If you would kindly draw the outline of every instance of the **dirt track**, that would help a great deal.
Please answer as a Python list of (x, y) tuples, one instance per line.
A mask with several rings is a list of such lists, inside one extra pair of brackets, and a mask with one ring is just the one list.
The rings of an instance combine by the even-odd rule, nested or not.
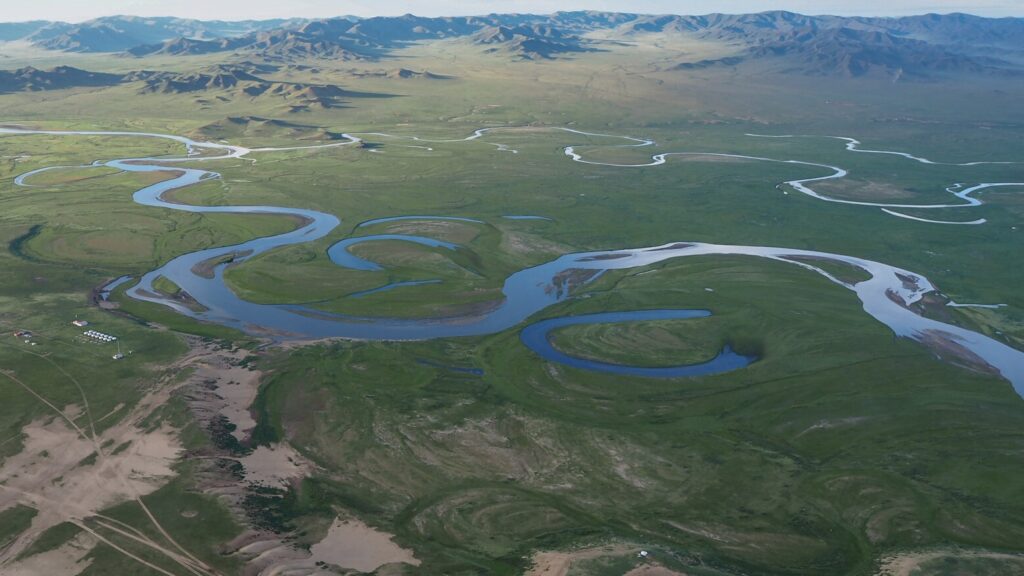
[[(155, 491), (175, 475), (171, 467), (182, 452), (176, 430), (166, 425), (144, 428), (140, 424), (167, 402), (176, 388), (176, 373), (194, 359), (194, 350), (164, 373), (149, 392), (130, 411), (116, 410), (103, 417), (108, 418), (123, 414), (118, 422), (99, 434), (95, 432), (87, 396), (79, 382), (60, 366), (48, 360), (81, 395), (83, 403), (59, 407), (37, 392), (32, 382), (25, 381), (12, 371), (0, 369), (0, 378), (21, 387), (49, 409), (50, 415), (36, 419), (23, 428), (23, 451), (5, 460), (0, 468), (0, 511), (19, 504), (38, 510), (29, 528), (0, 553), (0, 570), (4, 573), (44, 573), (77, 574), (88, 565), (80, 561), (95, 546), (101, 542), (163, 574), (216, 574), (214, 570), (180, 546), (146, 507), (141, 497)], [(80, 536), (54, 551), (17, 561), (17, 557), (48, 529), (64, 522), (73, 523), (84, 531)], [(162, 538), (154, 540), (135, 527), (103, 516), (101, 510), (126, 501), (135, 501)], [(157, 551), (175, 567), (174, 573), (150, 564), (117, 544), (126, 541)]]

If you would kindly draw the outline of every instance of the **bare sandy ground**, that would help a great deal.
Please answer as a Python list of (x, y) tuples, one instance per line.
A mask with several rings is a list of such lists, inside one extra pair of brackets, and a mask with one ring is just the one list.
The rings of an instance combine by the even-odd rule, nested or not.
[[(50, 414), (32, 421), (22, 429), (23, 451), (5, 459), (0, 467), (0, 510), (19, 504), (38, 510), (29, 527), (0, 553), (0, 574), (76, 574), (87, 567), (81, 560), (96, 543), (101, 541), (115, 550), (148, 565), (145, 561), (122, 548), (112, 540), (128, 538), (193, 573), (215, 573), (210, 568), (177, 543), (140, 498), (155, 491), (176, 475), (172, 467), (183, 453), (177, 430), (166, 424), (154, 426), (150, 417), (170, 400), (171, 396), (181, 385), (177, 377), (179, 371), (195, 358), (194, 350), (159, 377), (155, 377), (148, 393), (129, 409), (120, 407), (103, 417), (119, 419), (101, 433), (94, 432), (86, 395), (72, 374), (55, 365), (67, 380), (67, 385), (77, 387), (82, 394), (82, 404), (58, 408), (34, 390), (33, 382), (24, 380), (15, 372), (1, 371), (0, 377), (22, 387), (50, 410)], [(83, 530), (82, 535), (55, 550), (21, 560), (16, 560), (45, 530), (64, 522), (71, 522)], [(103, 516), (102, 509), (133, 500), (145, 514), (147, 524), (161, 535), (157, 538), (150, 538), (134, 527)]]
[(246, 482), (255, 485), (284, 489), (289, 487), (293, 482), (302, 478), (308, 474), (312, 467), (307, 461), (290, 446), (282, 443), (269, 447), (263, 446), (259, 447), (250, 454), (240, 460), (243, 465)]
[(323, 540), (311, 547), (312, 562), (324, 562), (343, 568), (366, 572), (372, 572), (387, 564), (402, 563), (418, 566), (421, 562), (413, 556), (412, 551), (404, 549), (392, 541), (393, 536), (376, 530), (356, 520), (343, 520), (337, 519), (331, 527)]
[[(249, 409), (257, 396), (263, 372), (239, 365), (250, 353), (244, 349), (228, 350), (190, 338), (194, 351), (187, 365), (194, 370), (185, 383), (185, 395), (189, 408), (201, 427), (205, 430), (222, 418), (235, 426), (232, 434), (241, 444), (248, 442), (256, 423)], [(242, 525), (250, 521), (244, 503), (248, 491), (254, 487), (286, 489), (306, 476), (314, 467), (285, 442), (269, 447), (262, 445), (243, 457), (224, 449), (212, 448), (200, 456), (211, 462), (218, 460), (235, 460), (243, 466), (241, 479), (225, 472), (217, 466), (199, 469), (198, 484), (204, 493), (219, 498)], [(318, 573), (319, 569), (311, 559), (309, 551), (294, 546), (287, 534), (278, 534), (265, 530), (251, 528), (224, 546), (222, 552), (242, 559), (245, 563), (243, 574), (247, 576), (297, 575)]]
[(99, 541), (88, 533), (81, 533), (75, 538), (56, 549), (32, 556), (23, 560), (4, 566), (1, 572), (6, 576), (42, 576), (46, 575), (63, 576), (76, 576), (86, 569), (92, 562), (84, 558)]
[[(7, 548), (0, 552), (0, 573), (6, 573), (8, 564), (46, 530), (65, 521), (88, 518), (113, 505), (152, 493), (175, 475), (171, 467), (182, 451), (174, 430), (165, 426), (147, 432), (136, 426), (160, 401), (148, 396), (128, 417), (102, 433), (95, 441), (74, 429), (62, 418), (48, 416), (34, 421), (23, 428), (23, 450), (18, 454), (7, 458), (0, 469), (0, 510), (21, 503), (38, 511), (29, 528)], [(111, 448), (127, 444), (127, 448), (116, 454), (109, 454)], [(109, 442), (107, 453), (101, 456), (99, 446)]]
[[(230, 350), (189, 338), (190, 352), (172, 365), (135, 407), (119, 406), (101, 418), (118, 421), (98, 435), (91, 432), (88, 404), (57, 407), (38, 397), (51, 411), (22, 429), (23, 450), (0, 464), (0, 511), (22, 503), (38, 511), (29, 528), (0, 553), (0, 572), (3, 576), (76, 575), (88, 567), (87, 555), (97, 544), (111, 546), (127, 556), (132, 554), (116, 545), (118, 539), (137, 537), (136, 527), (122, 525), (102, 515), (102, 510), (133, 499), (149, 514), (139, 497), (152, 493), (174, 477), (173, 465), (184, 455), (177, 431), (169, 426), (142, 425), (180, 389), (202, 426), (222, 417), (237, 427), (231, 433), (241, 442), (246, 442), (256, 423), (248, 410), (257, 394), (262, 373), (239, 365), (249, 351)], [(387, 565), (420, 564), (412, 552), (394, 544), (393, 537), (355, 520), (335, 520), (324, 537), (308, 551), (295, 546), (288, 536), (250, 529), (223, 550), (246, 559), (245, 574), (275, 576), (322, 573), (318, 562), (334, 565), (338, 569), (370, 572)], [(243, 467), (243, 478), (215, 476), (203, 488), (207, 493), (220, 496), (244, 523), (248, 518), (240, 505), (247, 490), (256, 486), (286, 489), (313, 471), (314, 467), (287, 443), (260, 447), (244, 457), (218, 451), (198, 458), (239, 460)], [(191, 573), (216, 573), (182, 547), (161, 527), (157, 518), (149, 517), (163, 538), (136, 541)], [(53, 550), (24, 559), (17, 559), (44, 531), (63, 522), (72, 522), (83, 530), (78, 537)], [(21, 382), (14, 373), (5, 372), (0, 375), (31, 389), (31, 382)], [(187, 369), (192, 373), (182, 382), (177, 376)]]
[(1017, 555), (983, 551), (934, 550), (919, 552), (909, 552), (892, 555), (883, 559), (875, 576), (924, 576), (923, 569), (927, 563), (949, 557), (954, 558), (980, 559), (1002, 561), (1006, 563), (1006, 574), (1024, 574), (1024, 555)]
[(236, 367), (221, 372), (221, 378), (228, 380), (227, 384), (219, 388), (218, 392), (227, 403), (221, 411), (237, 427), (233, 434), (237, 439), (244, 440), (257, 424), (248, 409), (256, 399), (261, 374), (255, 371)]
[(224, 416), (237, 427), (231, 434), (241, 442), (248, 438), (256, 423), (249, 410), (258, 393), (261, 372), (237, 365), (250, 353), (244, 350), (223, 350), (207, 345), (199, 348), (190, 365), (195, 371), (188, 381), (191, 386), (189, 405), (200, 420), (208, 423), (215, 416)]
[(228, 548), (229, 552), (246, 560), (243, 574), (247, 576), (298, 576), (317, 573), (319, 568), (307, 560), (310, 553), (299, 549), (286, 542), (282, 536), (266, 532), (248, 531), (231, 543)]
[(598, 558), (606, 556), (619, 556), (638, 553), (640, 549), (621, 545), (611, 545), (599, 547), (588, 548), (571, 551), (552, 551), (535, 553), (532, 559), (532, 566), (523, 576), (566, 576), (571, 568), (574, 562)]
[[(419, 564), (413, 553), (395, 544), (391, 535), (375, 530), (356, 520), (337, 521), (330, 526), (325, 537), (308, 551), (295, 546), (287, 535), (258, 530), (248, 530), (226, 546), (224, 552), (245, 559), (244, 574), (264, 576), (292, 576), (323, 573), (317, 563), (322, 562), (348, 570), (371, 572), (385, 565), (398, 563)], [(185, 384), (190, 408), (203, 427), (207, 426), (216, 419), (223, 418), (236, 426), (232, 434), (241, 442), (247, 442), (256, 423), (249, 409), (257, 396), (262, 372), (238, 365), (249, 353), (244, 350), (227, 350), (193, 341), (194, 353), (187, 364), (194, 371)], [(240, 521), (247, 521), (242, 503), (246, 492), (251, 487), (287, 489), (312, 472), (315, 467), (286, 442), (268, 446), (260, 446), (242, 458), (222, 451), (209, 455), (214, 459), (232, 459), (242, 464), (243, 479), (209, 478), (205, 488), (207, 493), (219, 496), (235, 513)]]
[(361, 572), (373, 572), (390, 565), (406, 564), (417, 566), (421, 563), (410, 550), (405, 549), (394, 543), (392, 535), (376, 530), (357, 520), (347, 520), (335, 519), (324, 538), (311, 546), (309, 551), (299, 549), (285, 542), (282, 536), (256, 532), (249, 532), (232, 543), (231, 548), (235, 553), (247, 559), (246, 574), (262, 576), (303, 576), (323, 573), (320, 562), (340, 569)]
[[(249, 409), (258, 393), (262, 372), (238, 365), (250, 354), (245, 350), (229, 350), (194, 339), (188, 339), (195, 352), (186, 364), (194, 370), (184, 384), (185, 396), (190, 410), (201, 428), (208, 429), (217, 419), (225, 419), (236, 427), (231, 433), (241, 444), (247, 442), (256, 423)], [(199, 488), (208, 495), (216, 497), (230, 509), (237, 521), (243, 525), (250, 522), (243, 503), (249, 488), (255, 486), (284, 489), (307, 474), (310, 467), (289, 445), (283, 444), (272, 447), (259, 447), (250, 454), (240, 457), (230, 451), (212, 448), (199, 456), (211, 462), (218, 460), (234, 460), (243, 465), (242, 478), (224, 473), (219, 466), (200, 467), (197, 476)], [(242, 572), (247, 576), (276, 574), (275, 567), (301, 563), (309, 557), (309, 553), (292, 545), (285, 536), (265, 530), (249, 529), (224, 546), (222, 553), (239, 557), (246, 563)], [(280, 574), (310, 574), (315, 570), (304, 570), (300, 572), (280, 572)]]

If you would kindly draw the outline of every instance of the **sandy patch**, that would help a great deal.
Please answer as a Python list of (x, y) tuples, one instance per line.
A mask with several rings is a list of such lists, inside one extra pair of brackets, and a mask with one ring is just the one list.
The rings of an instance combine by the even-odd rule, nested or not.
[(72, 420), (76, 419), (84, 413), (84, 411), (80, 405), (76, 404), (68, 404), (63, 410), (63, 414), (65, 418)]
[(260, 446), (249, 455), (239, 460), (244, 465), (246, 481), (251, 484), (269, 487), (287, 489), (293, 481), (303, 477), (309, 472), (312, 467), (300, 454), (287, 444), (278, 444), (271, 447)]
[(376, 530), (356, 520), (342, 520), (338, 519), (334, 523), (323, 540), (311, 547), (312, 562), (323, 562), (344, 568), (370, 573), (387, 564), (402, 563), (418, 566), (421, 562), (413, 556), (413, 552), (402, 548), (392, 541), (393, 536)]
[[(150, 417), (170, 400), (172, 393), (181, 386), (178, 371), (195, 356), (191, 353), (151, 382), (152, 389), (129, 409), (113, 410), (121, 417), (101, 433), (93, 434), (85, 412), (73, 419), (76, 409), (58, 408), (39, 395), (38, 400), (50, 409), (50, 415), (36, 419), (22, 428), (22, 451), (4, 460), (0, 469), (0, 509), (15, 503), (35, 508), (37, 512), (29, 528), (0, 552), (0, 573), (5, 575), (24, 568), (30, 574), (76, 574), (86, 567), (78, 565), (78, 551), (87, 540), (78, 539), (60, 554), (46, 554), (20, 561), (16, 560), (43, 532), (64, 521), (82, 525), (87, 520), (104, 532), (124, 534), (127, 529), (100, 516), (102, 510), (123, 502), (135, 501), (148, 517), (145, 522), (161, 533), (161, 541), (142, 536), (139, 542), (189, 571), (210, 569), (177, 544), (139, 498), (155, 491), (176, 475), (172, 468), (183, 451), (175, 428)], [(17, 373), (6, 371), (0, 375), (34, 393), (32, 381), (20, 379)], [(43, 562), (48, 567), (41, 569), (34, 562)]]
[[(223, 419), (234, 425), (231, 435), (242, 444), (247, 441), (256, 423), (249, 409), (257, 396), (262, 373), (240, 365), (251, 353), (242, 349), (225, 349), (215, 344), (205, 343), (197, 338), (188, 338), (194, 351), (179, 365), (193, 369), (184, 386), (189, 409), (204, 430), (223, 430)], [(240, 523), (248, 524), (250, 519), (244, 505), (246, 495), (255, 487), (286, 489), (291, 483), (307, 474), (312, 467), (286, 443), (269, 447), (260, 447), (243, 457), (232, 447), (212, 447), (203, 453), (199, 463), (235, 460), (241, 464), (244, 472), (239, 478), (217, 465), (202, 466), (197, 474), (199, 488), (205, 493), (216, 497), (229, 508)], [(222, 554), (240, 557), (246, 564), (242, 574), (268, 576), (318, 573), (319, 569), (309, 558), (309, 552), (294, 545), (288, 535), (252, 528), (223, 546)]]
[(3, 567), (2, 572), (5, 576), (36, 576), (49, 575), (74, 576), (81, 573), (91, 564), (91, 560), (85, 560), (86, 556), (98, 542), (94, 537), (87, 533), (80, 533), (78, 536), (56, 549), (41, 553)]
[(320, 573), (325, 563), (346, 570), (361, 572), (373, 572), (384, 566), (403, 564), (419, 566), (420, 562), (411, 551), (403, 548), (393, 542), (393, 536), (376, 530), (357, 520), (344, 520), (336, 519), (323, 539), (311, 547), (308, 553), (285, 543), (280, 539), (252, 532), (235, 542), (233, 548), (240, 554), (249, 557), (247, 573), (257, 573), (261, 576), (287, 576)]
[(226, 545), (225, 549), (226, 553), (239, 556), (245, 559), (247, 565), (242, 573), (247, 575), (274, 576), (290, 574), (309, 574), (316, 571), (316, 567), (311, 563), (305, 562), (310, 555), (307, 551), (299, 549), (285, 542), (282, 536), (267, 532), (250, 530), (242, 534)]
[(0, 471), (0, 480), (7, 489), (0, 499), (12, 498), (13, 492), (24, 492), (30, 501), (65, 501), (73, 509), (90, 512), (100, 510), (127, 498), (152, 492), (175, 473), (170, 469), (181, 449), (171, 428), (160, 428), (149, 434), (133, 427), (124, 427), (116, 434), (102, 434), (101, 439), (116, 438), (117, 443), (132, 442), (128, 450), (99, 459), (95, 457), (96, 445), (73, 430), (62, 419), (44, 418), (33, 422), (23, 428), (24, 446), (22, 452), (7, 459)]
[(527, 572), (525, 576), (563, 576), (567, 574), (574, 558), (571, 553), (557, 552), (541, 552), (534, 555), (532, 568)]
[(222, 416), (237, 427), (230, 433), (240, 442), (244, 442), (255, 427), (256, 422), (249, 410), (257, 396), (262, 372), (237, 365), (250, 353), (244, 350), (207, 350), (205, 354), (198, 357), (190, 364), (194, 369), (193, 375), (188, 379), (191, 387), (189, 405), (205, 428), (215, 417)]
[(237, 427), (232, 433), (239, 441), (244, 441), (257, 424), (249, 410), (258, 395), (259, 381), (262, 373), (239, 367), (221, 370), (219, 374), (220, 380), (226, 383), (218, 386), (217, 391), (226, 404), (220, 411), (232, 423)]
[(1007, 569), (1006, 574), (1015, 574), (1024, 573), (1024, 555), (1018, 555), (979, 551), (956, 551), (950, 550), (940, 551), (914, 552), (903, 553), (883, 558), (876, 576), (918, 576), (922, 574), (921, 570), (924, 564), (946, 558), (967, 558), (1002, 561), (1007, 561)]
[[(6, 459), (0, 469), (0, 509), (20, 502), (40, 511), (29, 528), (9, 547), (0, 553), (0, 565), (12, 560), (47, 529), (68, 519), (81, 519), (91, 516), (112, 505), (154, 492), (175, 474), (171, 467), (178, 457), (181, 449), (173, 429), (162, 427), (148, 433), (129, 423), (122, 423), (104, 432), (95, 443), (77, 433), (63, 419), (44, 417), (23, 427), (24, 441), (22, 452)], [(101, 457), (97, 453), (97, 447), (109, 438), (112, 446), (130, 442), (129, 448), (115, 455), (107, 454)]]
[(533, 555), (531, 567), (523, 576), (566, 576), (574, 562), (608, 556), (619, 556), (638, 553), (640, 549), (619, 545), (588, 548), (572, 551), (556, 551), (538, 552)]

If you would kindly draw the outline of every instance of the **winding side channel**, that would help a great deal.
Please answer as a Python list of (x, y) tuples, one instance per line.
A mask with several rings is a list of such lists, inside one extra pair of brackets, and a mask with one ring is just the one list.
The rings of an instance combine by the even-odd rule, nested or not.
[[(482, 315), (422, 320), (353, 317), (327, 313), (303, 306), (258, 304), (242, 300), (226, 286), (223, 277), (227, 262), (212, 266), (212, 274), (196, 272), (206, 264), (232, 254), (235, 264), (275, 248), (314, 241), (327, 235), (341, 223), (336, 216), (311, 210), (268, 206), (194, 206), (164, 201), (163, 194), (220, 176), (214, 172), (166, 165), (181, 162), (243, 157), (254, 152), (340, 146), (360, 141), (351, 135), (346, 142), (311, 147), (250, 149), (233, 145), (197, 142), (181, 136), (119, 132), (71, 132), (0, 129), (3, 134), (31, 134), (147, 137), (168, 139), (183, 143), (190, 154), (182, 158), (142, 158), (117, 160), (94, 164), (131, 172), (177, 171), (177, 177), (139, 189), (132, 197), (138, 204), (197, 213), (254, 213), (298, 216), (305, 223), (292, 232), (256, 239), (230, 246), (207, 249), (180, 256), (143, 276), (127, 293), (132, 298), (164, 305), (193, 318), (235, 328), (251, 333), (291, 339), (334, 337), (379, 340), (417, 340), (491, 334), (507, 330), (568, 296), (558, 280), (577, 270), (598, 272), (644, 267), (675, 258), (715, 255), (739, 255), (770, 259), (802, 267), (856, 293), (867, 313), (890, 328), (896, 335), (924, 342), (938, 341), (994, 368), (1014, 385), (1016, 391), (1024, 397), (1024, 353), (981, 334), (921, 316), (909, 307), (935, 288), (924, 276), (889, 265), (846, 255), (774, 247), (721, 245), (701, 243), (674, 243), (656, 247), (568, 254), (553, 261), (514, 273), (503, 284), (504, 303)], [(844, 263), (863, 269), (871, 278), (855, 284), (848, 284), (806, 261), (817, 259)], [(158, 293), (152, 284), (162, 275), (190, 294), (203, 309), (192, 310)], [(206, 149), (221, 151), (219, 156), (197, 156), (196, 151)], [(651, 144), (647, 141), (632, 139), (637, 147)], [(481, 137), (487, 131), (477, 131), (469, 140)], [(570, 147), (565, 153), (576, 155)]]
[(532, 324), (521, 331), (520, 338), (523, 344), (547, 360), (582, 369), (621, 375), (662, 378), (691, 377), (718, 374), (743, 368), (757, 360), (756, 356), (737, 354), (727, 344), (715, 358), (702, 363), (667, 367), (642, 367), (603, 362), (568, 354), (557, 349), (550, 340), (552, 332), (562, 328), (579, 325), (635, 322), (657, 320), (678, 320), (710, 317), (712, 312), (705, 310), (661, 309), (625, 312), (610, 312), (548, 319)]

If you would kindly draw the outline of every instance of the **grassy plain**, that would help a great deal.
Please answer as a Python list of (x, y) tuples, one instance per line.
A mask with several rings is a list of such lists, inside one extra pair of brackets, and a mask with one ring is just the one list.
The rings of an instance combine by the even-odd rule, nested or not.
[[(605, 276), (537, 318), (611, 310), (682, 307), (711, 309), (712, 319), (651, 326), (580, 327), (557, 334), (558, 346), (602, 359), (660, 365), (704, 358), (726, 341), (764, 356), (746, 371), (667, 382), (611, 377), (545, 363), (518, 343), (518, 329), (485, 337), (416, 343), (341, 342), (261, 351), (257, 364), (268, 374), (255, 404), (256, 442), (286, 441), (319, 467), (265, 506), (305, 546), (317, 540), (335, 515), (353, 516), (392, 534), (424, 563), (406, 574), (519, 574), (528, 568), (533, 552), (621, 542), (643, 546), (664, 566), (690, 574), (872, 574), (884, 555), (957, 545), (1019, 555), (1024, 536), (1021, 484), (1024, 404), (1005, 381), (939, 361), (865, 315), (853, 294), (797, 266), (742, 258), (698, 258)], [(665, 72), (663, 64), (725, 48), (655, 45), (651, 42), (553, 62), (509, 62), (453, 41), (413, 47), (379, 63), (316, 62), (318, 71), (281, 71), (281, 78), (327, 81), (394, 97), (353, 99), (347, 107), (287, 116), (278, 100), (136, 94), (134, 87), (0, 96), (4, 124), (192, 133), (232, 115), (279, 117), (340, 132), (376, 131), (441, 139), (463, 138), (482, 126), (530, 126), (530, 130), (501, 130), (473, 142), (431, 143), (432, 151), (402, 146), (421, 143), (367, 136), (373, 147), (261, 153), (250, 159), (204, 162), (224, 178), (174, 193), (175, 201), (200, 204), (264, 204), (310, 208), (339, 215), (343, 225), (321, 241), (274, 251), (227, 271), (229, 286), (247, 299), (271, 303), (307, 303), (330, 311), (389, 316), (448, 316), (493, 302), (508, 274), (572, 251), (648, 246), (686, 240), (808, 248), (874, 259), (925, 274), (955, 300), (1009, 305), (997, 310), (952, 310), (949, 318), (1024, 346), (1024, 300), (1020, 262), (1024, 207), (1019, 188), (983, 193), (987, 205), (933, 216), (990, 220), (980, 227), (937, 226), (895, 218), (875, 208), (831, 204), (775, 188), (781, 181), (828, 174), (828, 170), (787, 164), (674, 158), (662, 167), (625, 169), (573, 164), (561, 151), (567, 144), (602, 162), (642, 163), (658, 152), (721, 152), (834, 164), (851, 170), (850, 181), (829, 189), (838, 195), (882, 195), (929, 203), (949, 199), (943, 188), (955, 182), (1024, 181), (1019, 166), (933, 167), (893, 157), (849, 153), (840, 140), (752, 138), (745, 133), (843, 135), (859, 138), (867, 148), (897, 149), (944, 161), (1020, 160), (1024, 112), (1014, 100), (1022, 85), (1015, 79), (973, 78), (968, 82), (888, 84), (720, 70)], [(187, 349), (172, 329), (250, 345), (252, 338), (115, 295), (122, 316), (90, 306), (91, 290), (120, 275), (137, 276), (182, 253), (290, 230), (295, 221), (271, 216), (200, 215), (138, 206), (128, 199), (149, 177), (92, 169), (47, 172), (17, 188), (12, 178), (34, 168), (181, 151), (168, 143), (146, 139), (0, 136), (0, 291), (0, 365), (60, 409), (88, 400), (93, 416), (128, 411)], [(233, 574), (240, 562), (216, 552), (241, 529), (184, 463), (179, 477), (145, 499), (167, 529), (217, 570)], [(343, 237), (382, 233), (417, 233), (461, 244), (456, 252), (396, 242), (363, 243), (353, 252), (384, 264), (384, 272), (346, 272), (328, 261), (326, 248)], [(25, 425), (55, 414), (10, 379), (0, 379), (0, 458), (19, 453)], [(106, 56), (60, 55), (92, 70), (191, 69), (216, 62), (213, 56), (137, 61)], [(388, 80), (352, 77), (347, 69), (399, 66), (450, 74), (453, 80)], [(111, 346), (88, 343), (69, 322), (78, 316), (119, 337), (132, 357), (113, 363)], [(86, 574), (138, 571), (138, 565), (109, 546), (98, 546)], [(166, 420), (196, 444), (205, 442), (178, 397), (150, 423)], [(483, 224), (407, 221), (356, 228), (370, 218), (417, 214), (475, 217)], [(621, 141), (549, 130), (557, 126), (655, 139), (648, 148), (606, 148)], [(633, 554), (577, 565), (582, 574), (619, 574), (640, 563)], [(347, 295), (393, 282), (429, 279), (443, 282), (347, 299)], [(132, 526), (148, 526), (137, 503), (127, 502), (106, 511)], [(4, 66), (45, 63), (53, 54), (10, 50)], [(289, 144), (293, 138), (264, 132), (232, 143), (254, 146)], [(54, 549), (75, 535), (63, 524), (43, 536)], [(5, 526), (23, 526), (29, 513), (14, 507), (0, 513)], [(35, 332), (35, 347), (9, 335), (24, 328)], [(508, 214), (536, 214), (552, 221), (507, 221)], [(79, 392), (58, 369), (72, 370), (83, 389)], [(669, 332), (651, 344), (653, 327)], [(482, 376), (443, 367), (482, 369)]]
[[(669, 382), (611, 377), (544, 364), (517, 343), (516, 333), (492, 336), (477, 345), (464, 341), (414, 344), (340, 344), (325, 350), (299, 351), (271, 360), (276, 373), (261, 397), (277, 433), (332, 472), (300, 489), (320, 498), (312, 505), (292, 511), (299, 521), (340, 505), (399, 535), (402, 542), (434, 559), (431, 570), (454, 573), (476, 563), (490, 573), (518, 573), (530, 548), (558, 548), (610, 538), (644, 542), (682, 553), (688, 562), (760, 573), (866, 573), (875, 551), (926, 546), (949, 539), (999, 548), (1012, 547), (1016, 510), (1003, 507), (1019, 497), (1018, 489), (998, 479), (1018, 460), (1012, 455), (1019, 403), (1008, 387), (943, 365), (912, 343), (897, 341), (864, 315), (853, 296), (798, 268), (736, 258), (670, 264), (651, 274), (603, 278), (582, 297), (543, 314), (548, 315), (663, 306), (707, 307), (715, 311), (722, 331), (762, 350), (764, 359), (742, 373)], [(484, 369), (482, 378), (419, 365), (416, 358)], [(971, 426), (981, 452), (950, 453), (963, 426)], [(976, 402), (984, 402), (985, 425), (976, 424)], [(821, 317), (830, 318), (833, 328), (822, 331)], [(995, 474), (977, 474), (981, 465)], [(664, 363), (664, 354), (647, 361)]]

